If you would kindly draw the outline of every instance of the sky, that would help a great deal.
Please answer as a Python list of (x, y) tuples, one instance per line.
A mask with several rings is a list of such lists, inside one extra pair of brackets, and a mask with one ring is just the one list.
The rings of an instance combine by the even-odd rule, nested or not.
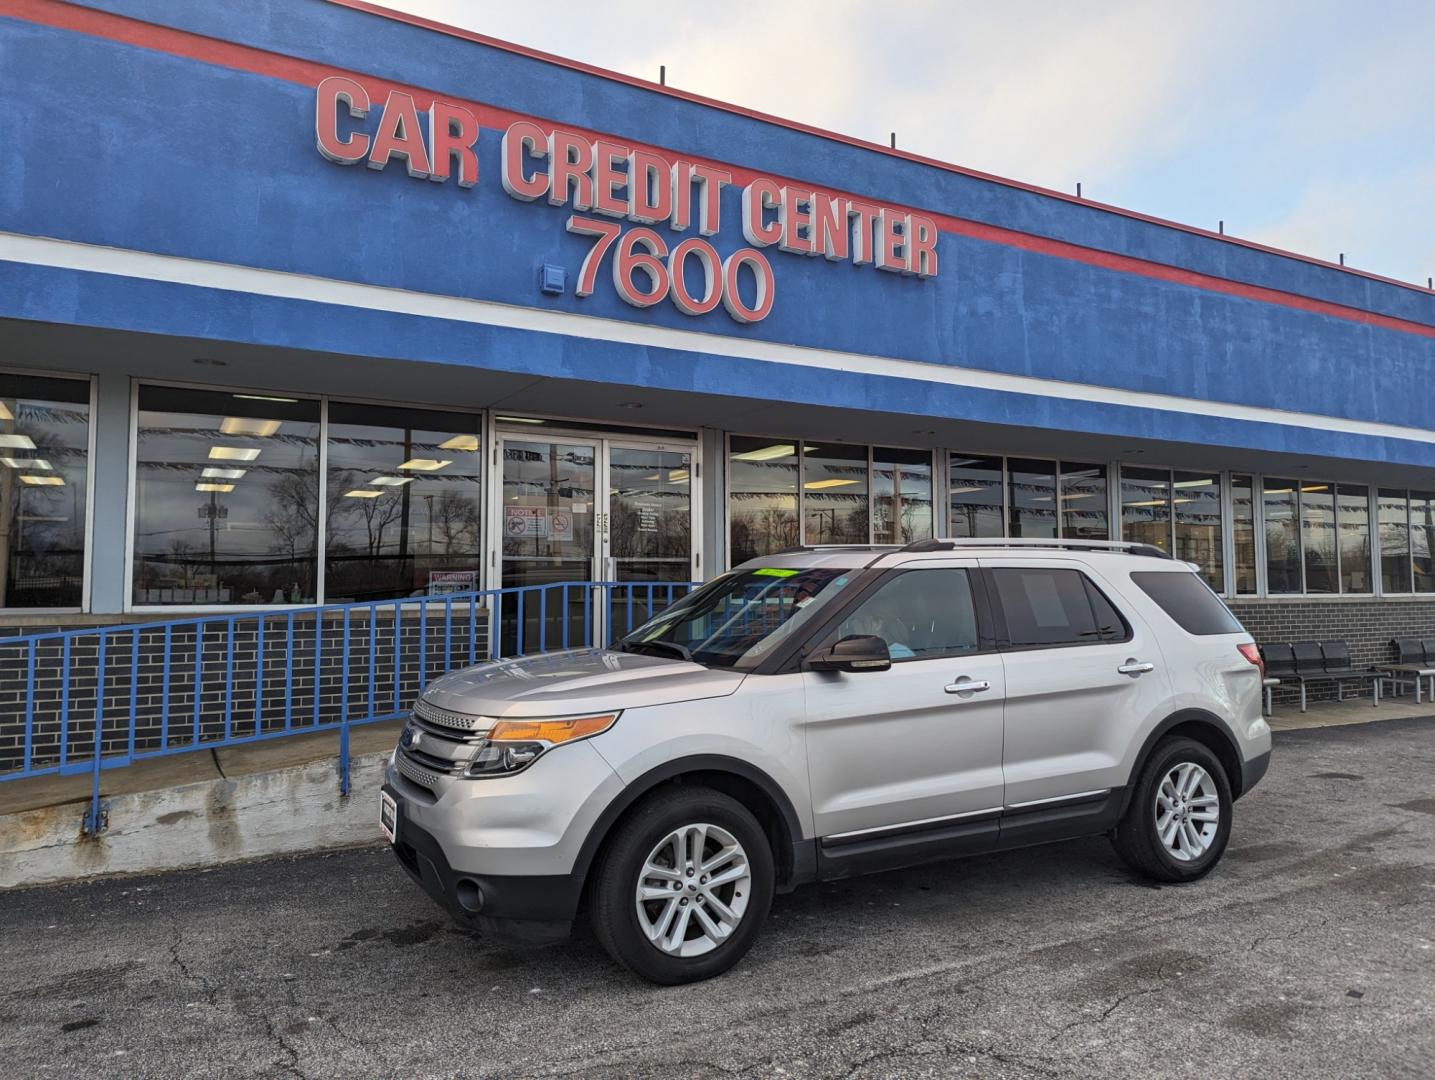
[(972, 0), (726, 0), (721, 4), (683, 0), (548, 0), (539, 7), (487, 0), (382, 0), (387, 6), (653, 81), (666, 64), (668, 85), (883, 144), (894, 130), (901, 149), (1069, 193), (1081, 182), (1084, 197), (1212, 230), (1222, 219), (1229, 234), (1325, 259), (1422, 285), (1435, 273), (1435, 7), (1427, 0), (1204, 1), (1090, 0), (1084, 3)]

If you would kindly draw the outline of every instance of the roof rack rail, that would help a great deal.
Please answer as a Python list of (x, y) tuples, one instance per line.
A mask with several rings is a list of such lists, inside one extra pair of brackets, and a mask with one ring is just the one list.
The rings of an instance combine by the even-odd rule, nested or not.
[(904, 553), (918, 553), (955, 550), (966, 547), (981, 548), (1042, 548), (1103, 551), (1169, 559), (1172, 555), (1154, 545), (1132, 541), (1103, 541), (1068, 538), (965, 538), (938, 539), (934, 538), (912, 542), (898, 550)]
[(823, 551), (871, 551), (894, 552), (902, 549), (901, 545), (891, 544), (856, 543), (852, 544), (818, 544), (790, 546), (772, 553), (767, 557), (781, 555)]

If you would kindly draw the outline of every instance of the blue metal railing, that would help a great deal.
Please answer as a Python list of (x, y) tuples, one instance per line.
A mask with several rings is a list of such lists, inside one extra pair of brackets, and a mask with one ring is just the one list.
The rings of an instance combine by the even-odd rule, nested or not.
[(593, 645), (595, 611), (605, 611), (605, 644), (631, 630), (696, 586), (690, 582), (563, 582), (550, 584), (358, 603), (194, 617), (0, 638), (0, 782), (49, 775), (91, 775), (91, 796), (83, 827), (92, 836), (106, 827), (101, 794), (102, 772), (153, 758), (338, 729), (340, 790), (347, 795), (350, 781), (349, 733), (352, 726), (398, 718), (432, 678), (481, 660)]

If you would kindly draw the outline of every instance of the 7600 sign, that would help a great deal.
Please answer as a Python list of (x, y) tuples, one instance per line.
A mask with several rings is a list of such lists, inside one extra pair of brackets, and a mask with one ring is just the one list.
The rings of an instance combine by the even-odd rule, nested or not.
[[(771, 311), (774, 299), (774, 280), (771, 265), (761, 252), (746, 246), (722, 259), (711, 243), (700, 237), (689, 237), (670, 248), (661, 235), (651, 228), (637, 227), (624, 232), (619, 222), (572, 214), (567, 221), (567, 231), (596, 238), (583, 262), (578, 277), (576, 293), (581, 298), (592, 294), (604, 259), (612, 248), (612, 277), (619, 296), (634, 307), (649, 308), (669, 298), (680, 311), (695, 316), (707, 314), (721, 304), (733, 319), (744, 324), (760, 321)], [(754, 282), (752, 304), (742, 298), (739, 280), (745, 266)], [(687, 270), (690, 258), (700, 267), (701, 289), (695, 294), (688, 285)]]

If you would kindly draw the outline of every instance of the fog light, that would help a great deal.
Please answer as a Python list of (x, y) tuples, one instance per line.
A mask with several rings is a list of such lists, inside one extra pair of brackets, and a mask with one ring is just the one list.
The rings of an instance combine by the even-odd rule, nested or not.
[(457, 882), (455, 888), (455, 896), (458, 903), (467, 913), (479, 913), (482, 909), (484, 900), (482, 891), (477, 882), (469, 878), (460, 878)]

